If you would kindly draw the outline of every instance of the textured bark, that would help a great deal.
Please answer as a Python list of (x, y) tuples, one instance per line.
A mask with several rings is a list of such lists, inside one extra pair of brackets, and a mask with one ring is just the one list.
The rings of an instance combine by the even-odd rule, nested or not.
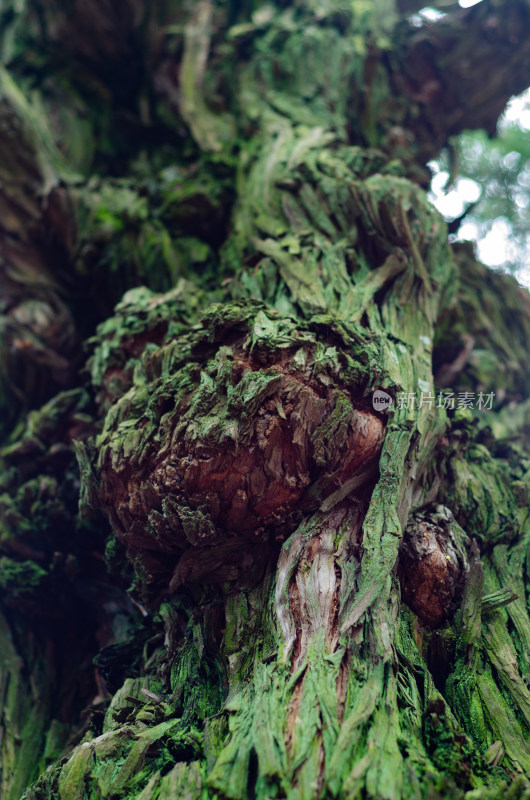
[[(438, 23), (415, 29), (405, 19), (415, 3), (312, 3), (79, 2), (69, 14), (53, 0), (32, 0), (4, 8), (0, 84), (2, 295), (2, 449), (0, 557), (0, 787), (6, 800), (290, 798), (526, 798), (530, 790), (530, 696), (528, 376), (529, 299), (512, 278), (487, 271), (465, 245), (449, 246), (446, 225), (426, 200), (427, 163), (454, 134), (469, 126), (491, 130), (508, 97), (530, 84), (530, 7), (519, 0), (451, 8)], [(439, 390), (497, 392), (497, 406), (483, 414), (452, 406)], [(398, 395), (436, 393), (434, 402), (405, 406)], [(374, 391), (386, 391), (395, 401), (385, 413), (373, 407)]]

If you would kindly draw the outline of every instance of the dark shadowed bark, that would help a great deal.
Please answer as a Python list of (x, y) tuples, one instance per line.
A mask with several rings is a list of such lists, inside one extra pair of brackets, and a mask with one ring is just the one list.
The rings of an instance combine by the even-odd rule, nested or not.
[[(212, 800), (346, 798), (527, 798), (530, 792), (529, 433), (530, 299), (513, 278), (486, 270), (467, 245), (449, 245), (446, 225), (426, 199), (427, 162), (464, 127), (491, 131), (509, 96), (530, 85), (530, 6), (521, 0), (485, 1), (468, 10), (446, 4), (440, 21), (417, 28), (405, 17), (422, 6), (406, 2), (154, 2), (75, 2), (68, 11), (56, 0), (28, 0), (3, 7), (0, 80), (1, 404), (0, 585), (0, 793), (5, 800), (166, 799)], [(466, 392), (483, 398), (496, 393), (492, 408), (465, 408)], [(383, 411), (373, 400), (378, 390), (393, 400)]]

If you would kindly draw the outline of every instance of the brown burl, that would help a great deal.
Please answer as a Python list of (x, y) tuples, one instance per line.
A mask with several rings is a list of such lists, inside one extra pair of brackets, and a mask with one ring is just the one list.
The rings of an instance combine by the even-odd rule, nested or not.
[(413, 515), (407, 527), (400, 549), (398, 565), (398, 574), (401, 585), (403, 599), (414, 612), (422, 624), (431, 627), (437, 627), (445, 623), (460, 604), (469, 568), (465, 545), (467, 537), (454, 520), (450, 511), (441, 505), (429, 512), (425, 511)]
[[(91, 502), (107, 511), (117, 537), (125, 544), (128, 554), (149, 584), (167, 588), (168, 577), (172, 588), (199, 580), (214, 582), (254, 580), (272, 554), (307, 514), (316, 510), (326, 499), (329, 505), (345, 486), (349, 491), (374, 480), (384, 435), (385, 419), (370, 407), (370, 397), (363, 397), (361, 388), (349, 385), (341, 373), (347, 363), (336, 347), (325, 348), (311, 335), (300, 336), (292, 330), (293, 341), (270, 352), (248, 336), (234, 333), (231, 346), (206, 346), (199, 336), (184, 353), (177, 336), (151, 348), (143, 333), (135, 337), (146, 345), (127, 390), (109, 409), (97, 445), (99, 453)], [(123, 373), (120, 382), (126, 385), (128, 379)]]
[[(262, 577), (267, 564), (277, 557), (281, 543), (318, 508), (327, 511), (344, 499), (362, 498), (365, 509), (378, 473), (378, 461), (385, 433), (385, 417), (371, 408), (371, 391), (363, 394), (362, 379), (352, 380), (346, 351), (320, 342), (311, 332), (289, 329), (282, 345), (271, 348), (255, 332), (278, 314), (255, 309), (250, 319), (231, 321), (222, 346), (216, 342), (222, 337), (206, 324), (189, 339), (171, 335), (167, 317), (172, 313), (172, 292), (146, 304), (155, 314), (119, 336), (119, 360), (109, 354), (108, 337), (101, 333), (91, 365), (103, 363), (98, 400), (105, 417), (103, 430), (96, 443), (99, 453), (91, 483), (91, 504), (107, 511), (117, 538), (123, 543), (145, 586), (144, 599), (199, 582), (249, 587)], [(406, 530), (396, 567), (404, 599), (423, 626), (438, 627), (448, 621), (460, 598), (468, 568), (464, 545), (454, 533), (456, 523), (438, 508), (421, 517), (413, 516)], [(127, 302), (117, 308), (116, 321), (127, 315)]]

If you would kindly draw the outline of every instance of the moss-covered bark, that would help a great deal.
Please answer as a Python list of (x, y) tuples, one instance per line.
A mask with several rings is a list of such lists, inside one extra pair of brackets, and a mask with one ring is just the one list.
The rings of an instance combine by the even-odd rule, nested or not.
[[(488, 272), (465, 246), (449, 246), (446, 225), (426, 200), (427, 162), (462, 127), (492, 127), (509, 95), (529, 84), (530, 10), (525, 2), (482, 3), (468, 10), (453, 8), (434, 26), (407, 23), (408, 3), (140, 3), (80, 2), (69, 15), (53, 0), (29, 0), (4, 7), (0, 86), (2, 291), (2, 431), (0, 617), (0, 787), (6, 800), (164, 799), (373, 798), (524, 798), (530, 791), (530, 696), (528, 376), (529, 302), (513, 279)], [(493, 408), (474, 411), (457, 402), (468, 392), (497, 394)], [(373, 406), (377, 389), (394, 400), (385, 413)]]

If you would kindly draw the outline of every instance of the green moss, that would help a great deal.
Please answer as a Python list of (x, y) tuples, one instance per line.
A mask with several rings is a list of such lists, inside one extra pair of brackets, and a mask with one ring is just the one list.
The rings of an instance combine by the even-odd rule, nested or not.
[[(416, 183), (426, 183), (423, 164), (439, 147), (423, 101), (397, 91), (401, 55), (389, 39), (397, 16), (392, 2), (330, 2), (252, 7), (202, 3), (157, 8), (156, 18), (121, 20), (110, 52), (103, 47), (113, 15), (100, 30), (97, 70), (85, 52), (64, 58), (64, 92), (81, 57), (90, 79), (79, 81), (95, 110), (85, 117), (85, 101), (54, 111), (55, 71), (42, 104), (40, 82), (52, 36), (71, 29), (53, 4), (39, 4), (40, 42), (34, 4), (4, 9), (6, 57), (28, 73), (38, 89), (32, 102), (3, 71), (0, 81), (47, 184), (75, 199), (77, 230), (67, 232), (50, 279), (68, 294), (71, 278), (77, 295), (68, 300), (86, 331), (120, 302), (89, 342), (88, 399), (81, 392), (63, 393), (12, 433), (1, 480), (0, 585), (17, 612), (0, 630), (0, 686), (6, 698), (1, 734), (2, 775), (8, 800), (15, 800), (48, 759), (57, 758), (68, 733), (57, 722), (58, 707), (68, 718), (76, 692), (62, 680), (78, 673), (76, 660), (52, 676), (51, 640), (25, 636), (23, 599), (38, 599), (51, 586), (43, 612), (72, 613), (77, 625), (76, 590), (102, 613), (82, 634), (118, 637), (94, 661), (113, 695), (99, 737), (96, 725), (26, 793), (28, 800), (170, 800), (247, 800), (369, 797), (378, 799), (524, 796), (529, 783), (505, 778), (530, 768), (526, 742), (529, 723), (528, 519), (527, 405), (508, 409), (479, 424), (470, 411), (398, 406), (397, 394), (434, 391), (433, 365), (468, 332), (478, 344), (459, 379), (465, 388), (484, 387), (495, 377), (512, 401), (525, 392), (529, 314), (512, 279), (489, 276), (462, 247), (449, 250), (445, 225)], [(131, 476), (150, 475), (176, 436), (197, 451), (205, 444), (236, 449), (249, 440), (254, 416), (286, 377), (333, 397), (332, 410), (310, 435), (315, 462), (326, 474), (304, 498), (297, 527), (249, 588), (199, 583), (170, 597), (167, 576), (156, 583), (156, 547), (177, 531), (194, 546), (217, 533), (207, 506), (157, 487), (141, 527), (125, 524), (126, 551), (111, 537), (105, 548), (116, 586), (128, 582), (135, 567), (135, 591), (153, 605), (140, 628), (104, 616), (129, 607), (120, 593), (106, 597), (100, 556), (107, 529), (96, 516), (83, 527), (76, 514), (79, 474), (72, 459), (71, 436), (76, 435), (84, 514), (92, 503), (116, 512), (99, 479), (109, 461), (125, 482), (127, 503), (140, 502), (127, 483)], [(401, 602), (395, 567), (403, 531), (415, 507), (430, 515), (437, 500), (452, 508), (461, 549), (474, 537), (483, 549), (474, 557), (461, 607), (449, 629), (425, 632)], [(391, 392), (395, 402), (385, 421), (385, 442), (372, 483), (320, 504), (327, 470), (355, 420), (356, 408), (371, 409), (371, 392), (378, 387)], [(59, 150), (46, 117), (52, 114), (71, 140)], [(436, 640), (447, 658), (447, 676), (430, 662)], [(134, 548), (146, 529), (153, 540), (146, 558)], [(139, 80), (122, 81), (123, 71), (134, 65), (142, 52)], [(163, 567), (170, 577), (180, 554), (169, 547)], [(93, 165), (102, 173), (86, 182), (75, 173)], [(14, 398), (2, 376), (2, 408)], [(46, 190), (41, 206), (53, 208)]]
[(0, 587), (5, 591), (15, 598), (17, 598), (27, 593), (31, 593), (42, 586), (43, 580), (47, 577), (47, 572), (38, 565), (31, 561), (16, 561), (4, 556), (0, 558)]

